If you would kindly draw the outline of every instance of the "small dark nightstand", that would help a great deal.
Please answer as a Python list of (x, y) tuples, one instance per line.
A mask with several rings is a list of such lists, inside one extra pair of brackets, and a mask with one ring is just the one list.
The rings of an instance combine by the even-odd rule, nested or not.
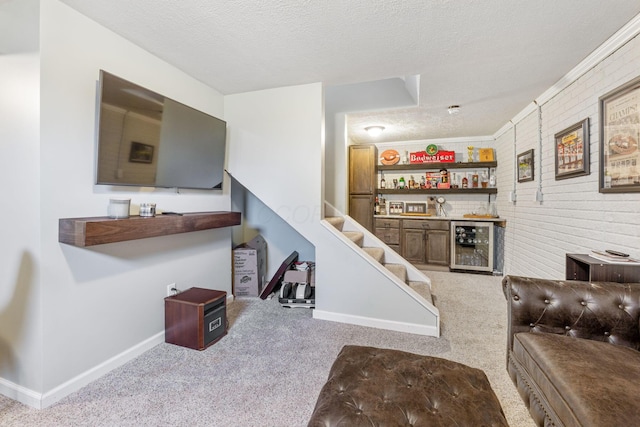
[(199, 350), (203, 350), (221, 339), (227, 332), (226, 305), (226, 292), (194, 287), (176, 295), (165, 298), (165, 342)]
[(640, 282), (640, 263), (610, 263), (595, 258), (585, 254), (566, 254), (566, 280), (597, 281), (603, 281), (623, 283)]

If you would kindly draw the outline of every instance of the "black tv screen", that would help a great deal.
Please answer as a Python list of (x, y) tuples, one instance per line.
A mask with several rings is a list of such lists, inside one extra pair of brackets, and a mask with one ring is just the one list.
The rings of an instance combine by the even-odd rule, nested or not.
[(226, 145), (226, 122), (111, 74), (101, 69), (99, 85), (98, 143), (96, 167), (96, 184), (108, 185), (204, 189), (221, 189), (223, 180)]

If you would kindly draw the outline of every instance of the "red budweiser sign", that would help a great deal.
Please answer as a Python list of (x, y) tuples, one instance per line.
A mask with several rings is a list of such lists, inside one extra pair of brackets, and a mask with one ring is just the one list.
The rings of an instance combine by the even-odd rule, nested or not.
[(425, 151), (410, 153), (410, 164), (433, 163), (455, 163), (455, 151), (442, 151), (442, 150), (432, 155), (427, 154)]

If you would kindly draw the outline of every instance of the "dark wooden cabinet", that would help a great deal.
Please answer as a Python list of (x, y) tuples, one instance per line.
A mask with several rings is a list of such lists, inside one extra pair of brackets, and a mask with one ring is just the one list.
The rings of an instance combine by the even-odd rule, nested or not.
[(373, 226), (374, 196), (365, 194), (353, 194), (349, 196), (349, 215), (369, 231), (373, 231)]
[(349, 194), (368, 194), (373, 195), (376, 191), (377, 185), (376, 181), (377, 147), (370, 145), (353, 145), (349, 147)]
[(426, 261), (426, 235), (424, 230), (414, 229), (403, 229), (403, 236), (402, 253), (404, 258), (408, 261), (414, 264), (424, 264)]
[(374, 231), (373, 220), (377, 183), (376, 182), (377, 148), (372, 145), (352, 145), (349, 148), (349, 208), (348, 214), (355, 220), (372, 232)]
[(449, 266), (449, 221), (445, 220), (402, 220), (403, 256), (409, 261), (415, 264), (427, 264)]
[(636, 263), (625, 264), (621, 263), (608, 263), (585, 254), (566, 254), (566, 280), (597, 281), (602, 281), (626, 283), (640, 282), (640, 264)]
[(414, 264), (448, 266), (450, 258), (450, 238), (449, 234), (450, 220), (432, 220), (385, 218), (376, 217), (374, 221), (375, 235), (386, 244), (400, 254), (408, 261)]
[[(449, 266), (450, 262), (450, 243), (449, 230), (430, 230), (427, 235), (426, 252), (426, 264)], [(448, 225), (449, 221), (446, 221), (446, 225)], [(444, 220), (439, 222), (445, 222)]]
[(402, 235), (403, 241), (402, 245), (404, 258), (408, 261), (415, 264), (424, 264), (426, 261), (426, 233), (429, 228), (429, 221), (425, 220), (402, 220)]
[(375, 235), (392, 249), (399, 253), (402, 253), (400, 246), (400, 219), (379, 218), (375, 218)]

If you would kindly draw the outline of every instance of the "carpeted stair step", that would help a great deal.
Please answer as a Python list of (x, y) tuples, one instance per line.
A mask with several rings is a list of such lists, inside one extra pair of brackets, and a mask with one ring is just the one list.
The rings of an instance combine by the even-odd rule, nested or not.
[(404, 265), (400, 264), (384, 264), (384, 265), (389, 271), (395, 275), (402, 281), (406, 283), (407, 279), (407, 275), (406, 268)]
[(349, 239), (359, 246), (362, 246), (364, 238), (364, 234), (361, 232), (350, 231), (346, 231), (342, 233)]
[(342, 228), (344, 223), (344, 218), (342, 217), (326, 217), (325, 220), (335, 227), (337, 229), (342, 232)]
[(433, 300), (430, 287), (427, 282), (409, 281), (408, 283), (410, 287), (414, 290), (426, 300), (432, 304), (433, 304)]
[(362, 249), (368, 254), (376, 260), (377, 262), (382, 263), (384, 258), (384, 249), (383, 249), (379, 247), (363, 247)]

